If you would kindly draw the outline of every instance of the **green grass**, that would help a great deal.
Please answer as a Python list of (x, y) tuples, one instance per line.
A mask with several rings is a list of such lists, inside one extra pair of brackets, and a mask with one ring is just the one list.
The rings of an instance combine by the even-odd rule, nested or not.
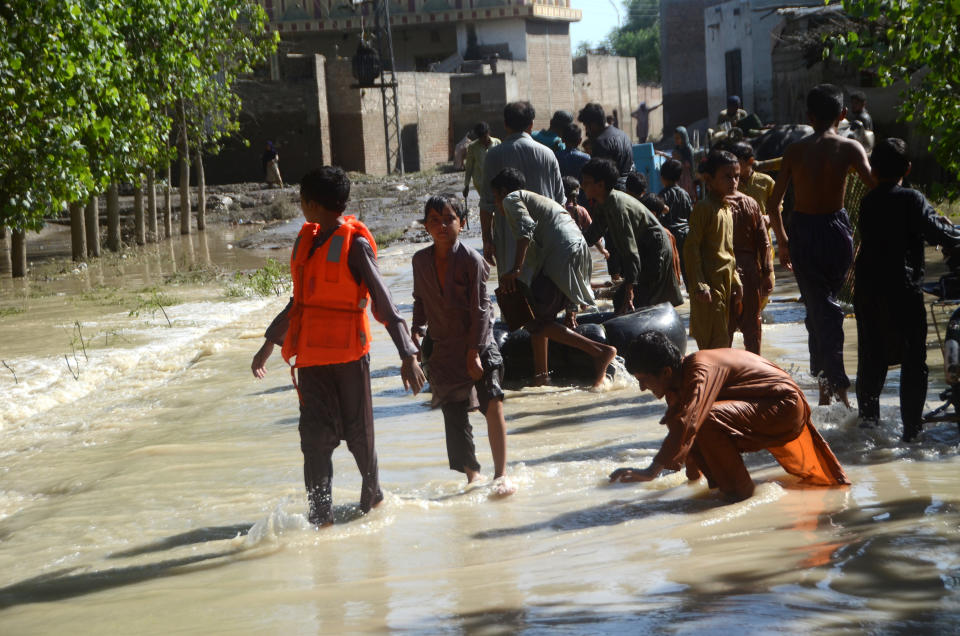
[(166, 320), (168, 326), (172, 327), (172, 323), (164, 308), (183, 302), (179, 298), (169, 295), (158, 289), (148, 287), (137, 293), (137, 305), (128, 314), (133, 317), (138, 317), (143, 313), (150, 313), (151, 317), (159, 311)]
[(8, 307), (6, 308), (0, 308), (0, 318), (10, 316), (17, 315), (23, 313), (25, 313), (26, 309), (19, 307)]
[(283, 295), (291, 288), (287, 268), (271, 257), (264, 266), (250, 273), (237, 272), (227, 285), (224, 293), (227, 298), (236, 298), (254, 296), (266, 297)]
[(402, 239), (405, 233), (405, 228), (399, 228), (397, 229), (374, 233), (374, 239), (377, 245), (378, 249), (383, 248)]

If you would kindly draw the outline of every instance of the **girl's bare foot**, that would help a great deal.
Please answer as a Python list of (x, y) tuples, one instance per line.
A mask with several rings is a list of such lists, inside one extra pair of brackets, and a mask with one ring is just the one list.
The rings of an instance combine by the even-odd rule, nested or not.
[(550, 378), (549, 373), (543, 373), (537, 374), (533, 377), (532, 385), (537, 387), (550, 385)]
[(467, 479), (467, 483), (470, 484), (478, 480), (482, 480), (482, 476), (479, 471), (475, 471), (468, 467), (464, 467), (464, 471), (466, 475)]
[(602, 349), (601, 353), (595, 358), (596, 372), (597, 374), (592, 388), (599, 388), (603, 383), (606, 377), (606, 371), (608, 367), (613, 361), (616, 356), (617, 352), (615, 347), (608, 345), (599, 345)]

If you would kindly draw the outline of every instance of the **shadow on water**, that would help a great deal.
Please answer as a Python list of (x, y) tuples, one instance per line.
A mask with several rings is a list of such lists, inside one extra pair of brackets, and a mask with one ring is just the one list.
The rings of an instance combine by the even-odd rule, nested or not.
[(370, 370), (370, 379), (377, 379), (387, 377), (395, 376), (399, 377), (401, 370), (400, 366), (390, 366), (382, 368)]
[(579, 510), (564, 513), (546, 521), (508, 528), (503, 528), (477, 532), (471, 536), (475, 539), (493, 539), (510, 536), (523, 535), (543, 530), (566, 532), (618, 525), (625, 522), (650, 517), (672, 514), (698, 514), (725, 504), (719, 497), (709, 496), (698, 498), (684, 498), (665, 500), (653, 500), (647, 498), (636, 501), (622, 502), (615, 501)]
[[(149, 564), (92, 571), (78, 574), (70, 574), (78, 568), (72, 568), (31, 578), (0, 589), (0, 610), (27, 603), (53, 602), (164, 577), (191, 573), (201, 569), (218, 567), (232, 563), (226, 558), (243, 550), (236, 549), (167, 560)], [(201, 563), (205, 564), (197, 567), (187, 567)]]
[[(713, 629), (743, 621), (739, 629), (747, 631), (771, 627), (761, 617), (775, 617), (773, 623), (801, 629), (803, 618), (816, 619), (817, 632), (855, 628), (858, 633), (955, 633), (960, 611), (930, 611), (934, 607), (947, 608), (960, 587), (960, 567), (957, 562), (957, 542), (960, 531), (960, 505), (931, 498), (911, 498), (821, 514), (818, 526), (834, 537), (820, 559), (805, 559), (797, 566), (815, 573), (792, 584), (783, 585), (783, 571), (766, 568), (749, 568), (716, 575), (705, 581), (694, 581), (677, 597), (678, 605), (672, 613), (695, 633), (698, 621)], [(821, 545), (807, 545), (805, 551), (816, 553)], [(720, 624), (717, 616), (726, 616)]]
[(613, 445), (586, 447), (581, 447), (530, 460), (524, 459), (523, 463), (527, 466), (565, 462), (571, 462), (592, 461), (604, 459), (608, 459), (621, 452), (638, 449), (658, 450), (661, 444), (658, 440), (648, 442), (629, 442)]
[(671, 619), (662, 612), (654, 597), (652, 603), (647, 599), (636, 599), (626, 611), (621, 603), (609, 606), (596, 603), (573, 609), (569, 603), (550, 603), (530, 604), (520, 608), (494, 608), (473, 612), (432, 617), (409, 627), (411, 633), (449, 633), (451, 625), (458, 626), (458, 633), (477, 634), (555, 633), (564, 626), (571, 626), (574, 633), (606, 634), (639, 633), (656, 633), (667, 629)]
[(544, 405), (543, 410), (529, 410), (512, 412), (508, 413), (508, 420), (513, 421), (527, 417), (533, 417), (542, 418), (546, 414), (552, 417), (573, 414), (583, 414), (587, 409), (604, 408), (609, 408), (626, 404), (634, 405), (639, 403), (658, 402), (651, 393), (636, 394), (626, 397), (620, 397), (608, 400), (599, 400), (587, 406), (580, 404), (562, 408), (553, 408), (549, 405)]
[(251, 397), (256, 397), (269, 395), (274, 394), (287, 392), (296, 390), (292, 384), (269, 388), (268, 389), (258, 392), (250, 394)]
[[(668, 592), (643, 596), (613, 606), (592, 603), (576, 608), (569, 603), (529, 604), (521, 608), (499, 607), (468, 613), (432, 617), (413, 627), (417, 631), (457, 624), (465, 633), (541, 633), (569, 626), (592, 633), (654, 633), (663, 632), (704, 633), (727, 629), (742, 633), (774, 633), (845, 632), (887, 634), (956, 633), (960, 612), (952, 602), (960, 588), (960, 568), (957, 564), (957, 541), (960, 530), (960, 503), (917, 497), (822, 514), (818, 522), (838, 540), (822, 562), (796, 566), (811, 573), (785, 582), (785, 573), (791, 566), (785, 554), (784, 569), (772, 568), (761, 558), (755, 567), (747, 560), (729, 571), (683, 583), (666, 584), (673, 588)], [(689, 500), (614, 504), (562, 515), (545, 523), (480, 533), (474, 538), (490, 538), (549, 529), (561, 531), (613, 524), (651, 514), (696, 513), (718, 505), (718, 500)]]
[[(607, 410), (597, 413), (590, 413), (565, 417), (553, 417), (551, 411), (543, 414), (544, 420), (529, 426), (511, 428), (507, 433), (512, 435), (530, 433), (573, 425), (588, 424), (594, 424), (602, 420), (624, 418), (643, 418), (664, 412), (663, 404), (652, 403), (645, 405), (613, 410)], [(507, 421), (512, 422), (513, 418), (508, 416)]]
[(219, 526), (200, 528), (127, 550), (110, 554), (107, 558), (127, 558), (149, 553), (167, 550), (182, 546), (214, 541), (232, 539), (240, 535), (245, 536), (253, 525), (252, 523), (246, 523), (226, 526)]

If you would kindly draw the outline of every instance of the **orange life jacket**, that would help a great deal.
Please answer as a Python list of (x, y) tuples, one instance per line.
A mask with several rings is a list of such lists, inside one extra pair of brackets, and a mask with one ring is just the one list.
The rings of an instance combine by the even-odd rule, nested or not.
[(376, 244), (369, 230), (352, 216), (347, 216), (344, 223), (311, 255), (314, 239), (321, 231), (319, 224), (305, 223), (296, 240), (291, 257), (291, 272), (293, 283), (293, 305), (289, 313), (289, 325), (282, 349), (283, 358), (295, 368), (343, 363), (357, 360), (367, 354), (370, 347), (371, 333), (366, 309), (369, 303), (369, 293), (365, 284), (358, 284), (348, 268), (348, 251), (357, 234), (367, 239), (376, 255)]

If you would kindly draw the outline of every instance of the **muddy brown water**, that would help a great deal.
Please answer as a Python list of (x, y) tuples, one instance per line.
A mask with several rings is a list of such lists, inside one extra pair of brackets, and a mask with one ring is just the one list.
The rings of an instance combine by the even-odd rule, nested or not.
[[(396, 351), (378, 325), (372, 355), (374, 409), (385, 503), (364, 518), (357, 513), (359, 476), (345, 447), (335, 452), (335, 527), (318, 532), (305, 522), (295, 393), (281, 359), (270, 359), (268, 378), (255, 382), (248, 369), (266, 326), (287, 297), (227, 297), (224, 292), (234, 271), (255, 269), (269, 257), (285, 260), (285, 249), (238, 248), (252, 228), (216, 226), (201, 234), (106, 257), (82, 270), (61, 262), (38, 264), (27, 282), (0, 278), (0, 461), (0, 634), (331, 633), (401, 631), (420, 633), (808, 632), (951, 633), (960, 617), (960, 498), (956, 425), (932, 426), (918, 445), (900, 444), (895, 369), (887, 380), (881, 428), (865, 432), (843, 406), (813, 407), (815, 421), (844, 464), (854, 485), (842, 490), (798, 489), (765, 452), (749, 456), (758, 493), (745, 503), (726, 505), (702, 483), (688, 484), (678, 472), (646, 484), (608, 485), (605, 477), (617, 466), (646, 464), (659, 447), (664, 406), (623, 378), (602, 392), (560, 386), (510, 391), (506, 402), (510, 475), (520, 489), (512, 498), (496, 499), (487, 484), (469, 488), (446, 465), (441, 414), (401, 388)], [(815, 383), (806, 373), (806, 339), (789, 276), (782, 271), (764, 330), (764, 354), (790, 371), (815, 402)], [(381, 250), (381, 267), (402, 312), (411, 314), (411, 255), (424, 244), (400, 243)], [(489, 474), (490, 456), (481, 417), (473, 415), (480, 461)], [(930, 349), (930, 406), (943, 381), (936, 347)], [(299, 225), (295, 222), (246, 244), (283, 244)], [(856, 335), (852, 317), (846, 321), (848, 372), (855, 371)], [(165, 309), (130, 311), (157, 292)]]

